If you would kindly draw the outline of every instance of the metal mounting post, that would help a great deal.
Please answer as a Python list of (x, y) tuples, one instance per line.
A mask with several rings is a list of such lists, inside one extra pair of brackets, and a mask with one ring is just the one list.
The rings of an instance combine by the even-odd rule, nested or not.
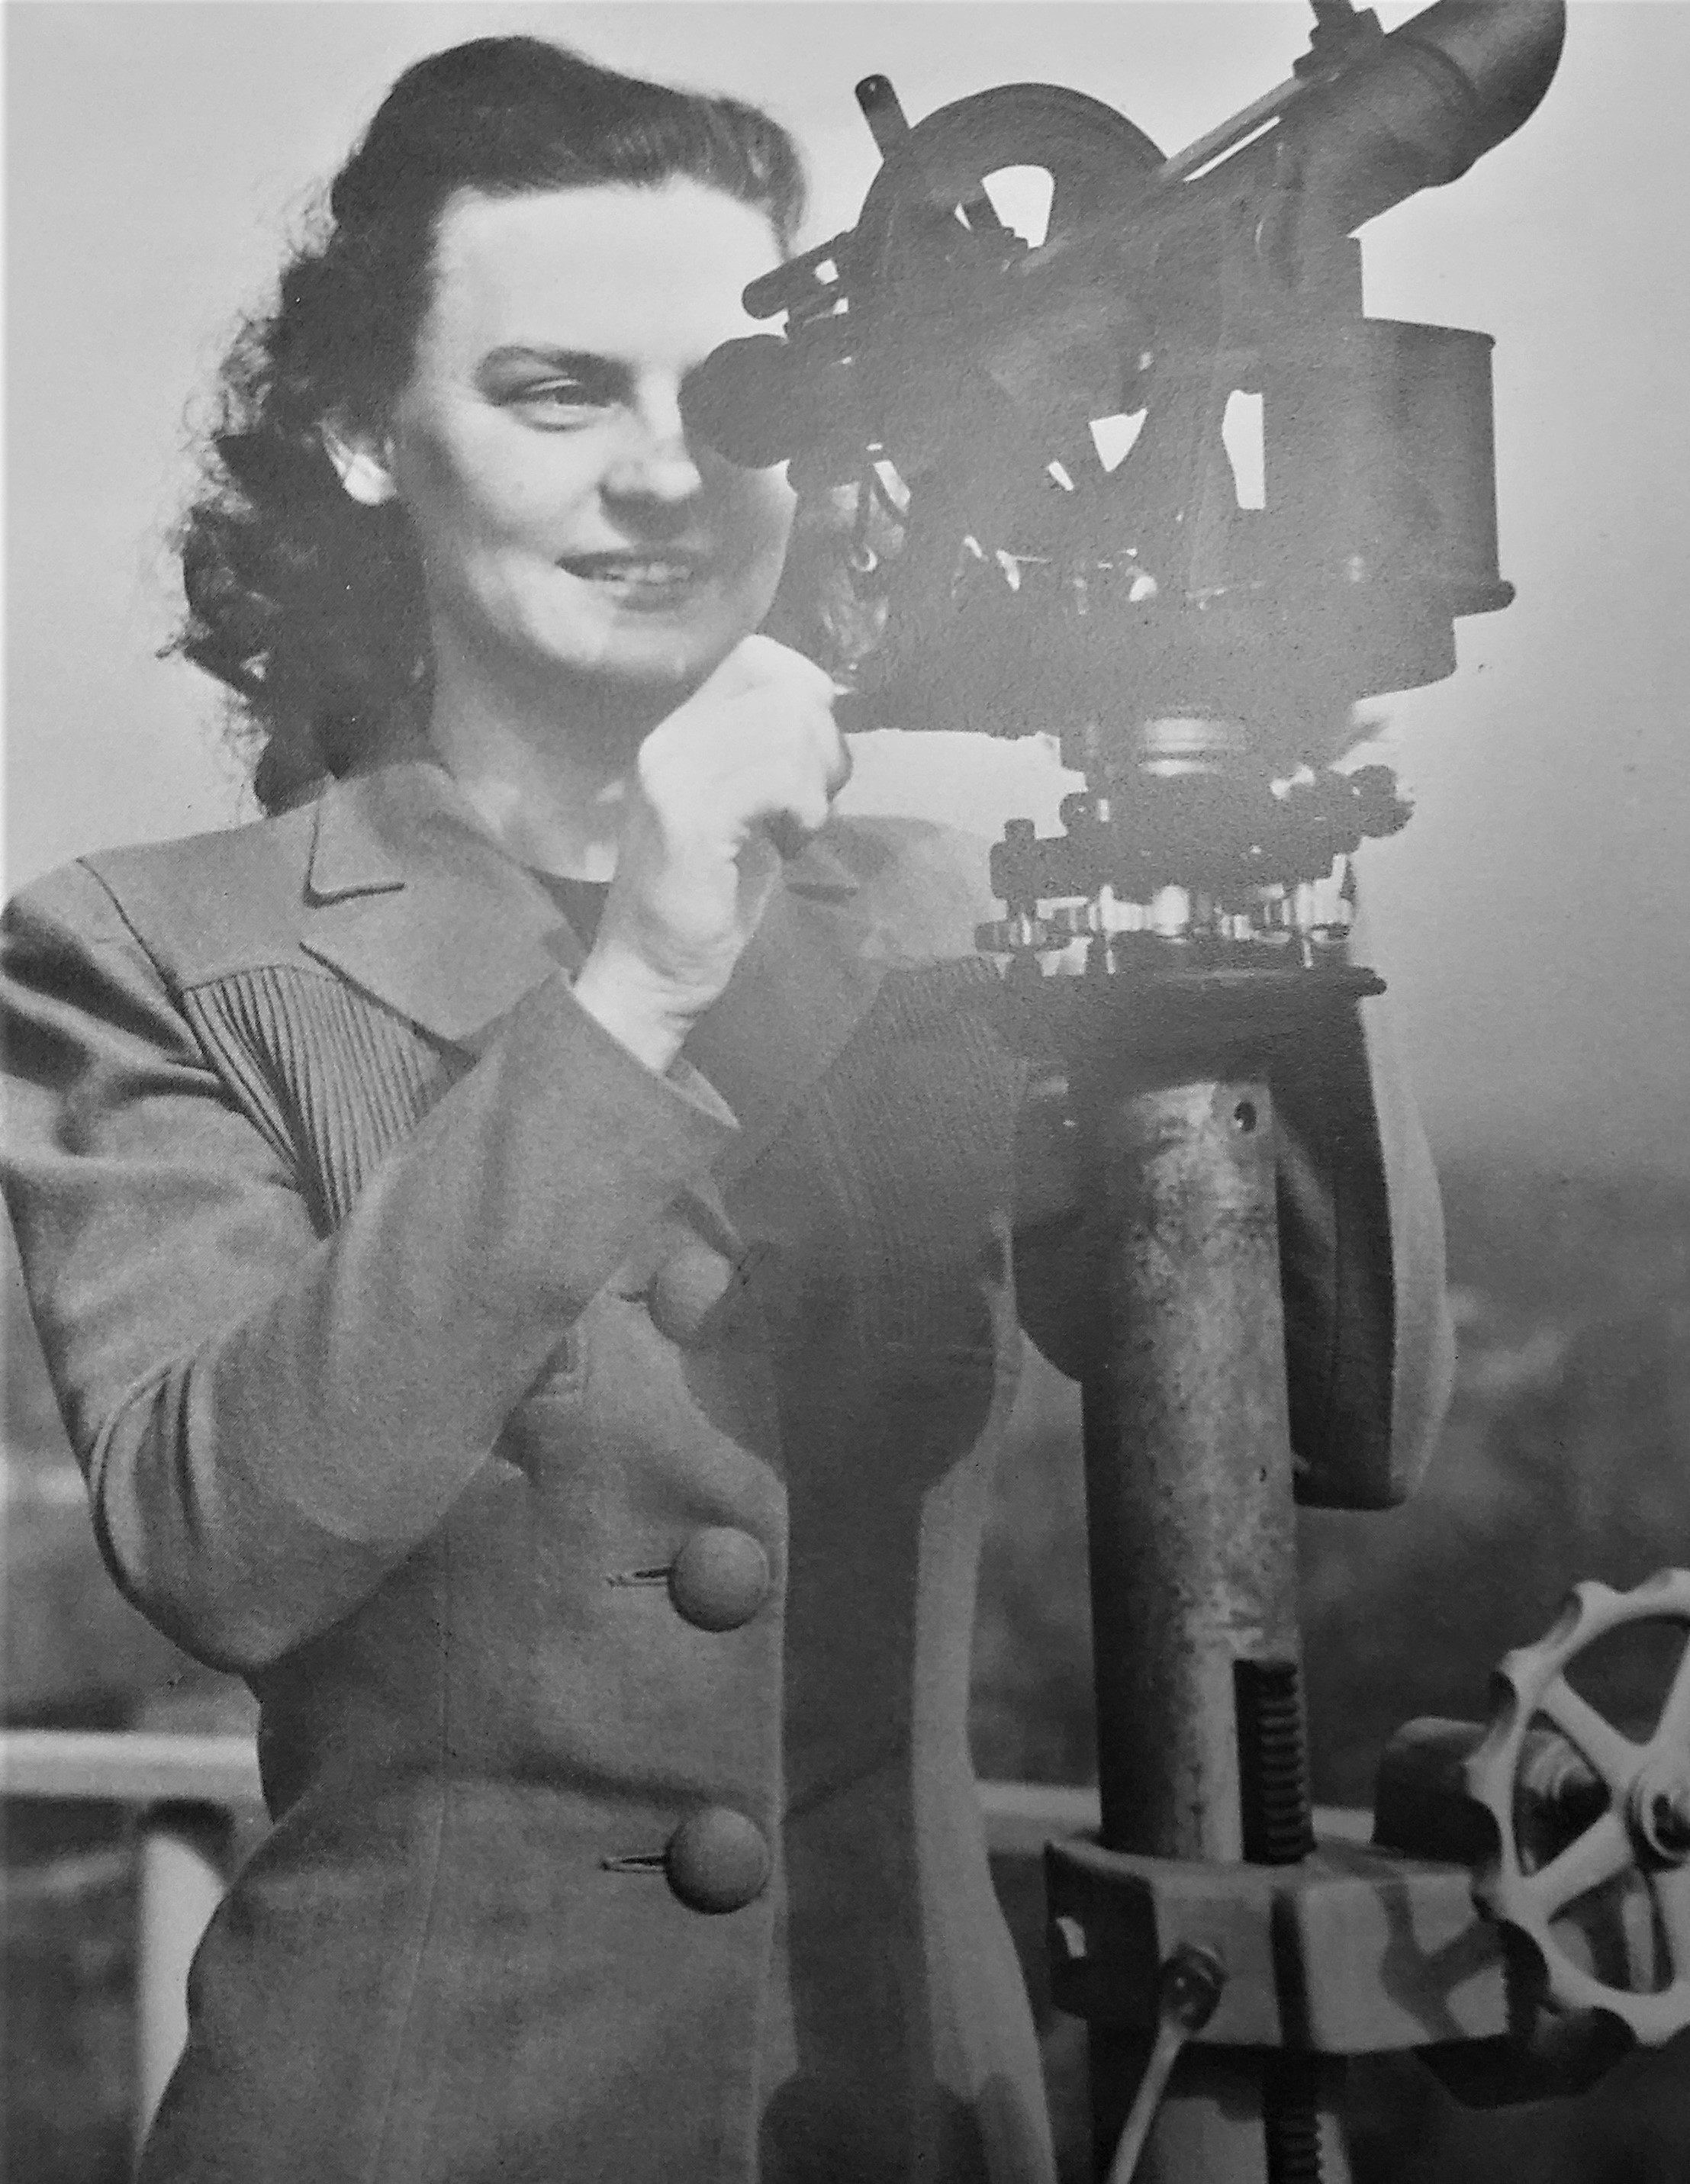
[[(1263, 1070), (1113, 1091), (1102, 1068), (1076, 1087), (1104, 1243), (1101, 1302), (1084, 1405), (1103, 1847), (1162, 1858), (1279, 1863), (1299, 1857), (1310, 1844), (1300, 1708), (1291, 1450), (1278, 1259), (1272, 1097)], [(1313, 2059), (1194, 2046), (1176, 2064), (1138, 2173), (1161, 2184), (1297, 2184), (1321, 2176), (1321, 2144), (1336, 2153), (1336, 2132), (1319, 2125), (1327, 2095)], [(1097, 2174), (1105, 2175), (1146, 2053), (1142, 2036), (1093, 2024), (1091, 2046)]]

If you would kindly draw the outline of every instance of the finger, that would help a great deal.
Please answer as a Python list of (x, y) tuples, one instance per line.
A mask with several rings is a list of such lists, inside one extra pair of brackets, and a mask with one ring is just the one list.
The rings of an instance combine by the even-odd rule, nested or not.
[(792, 811), (783, 810), (769, 813), (763, 822), (762, 831), (784, 861), (789, 861), (800, 855), (816, 830), (806, 827)]
[(854, 769), (854, 756), (844, 738), (834, 729), (828, 744), (824, 746), (827, 793), (830, 803), (846, 787)]
[(786, 788), (814, 781), (829, 802), (850, 780), (855, 760), (828, 710), (810, 699), (795, 706), (789, 694), (765, 688), (735, 702), (731, 716), (723, 714), (724, 727), (733, 722), (722, 747), (733, 752), (732, 764), (766, 786), (778, 780), (783, 786), (771, 789), (771, 800), (784, 796)]
[(815, 813), (814, 826), (823, 824), (834, 801), (851, 778), (854, 760), (849, 748), (828, 718), (811, 722), (812, 733), (807, 749), (801, 744), (792, 752), (784, 770), (787, 786), (782, 800), (797, 811)]
[(743, 639), (729, 657), (756, 678), (781, 683), (830, 703), (839, 689), (832, 677), (808, 656), (758, 632)]
[(758, 822), (761, 829), (785, 860), (795, 856), (828, 821), (831, 799), (821, 783), (810, 778), (791, 782), (783, 794), (770, 797)]
[(758, 636), (745, 639), (705, 688), (716, 695), (728, 698), (761, 694), (801, 710), (817, 707), (830, 712), (840, 690), (832, 677), (811, 659), (770, 639)]

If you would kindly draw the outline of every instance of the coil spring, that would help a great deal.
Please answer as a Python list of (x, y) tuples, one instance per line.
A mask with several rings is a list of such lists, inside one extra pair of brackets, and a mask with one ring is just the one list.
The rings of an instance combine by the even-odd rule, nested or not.
[(1314, 1841), (1299, 1669), (1297, 1662), (1244, 1660), (1235, 1664), (1235, 1694), (1238, 1729), (1244, 1857), (1247, 1862), (1275, 1865), (1297, 1863), (1313, 1851)]
[[(1246, 1661), (1235, 1666), (1235, 1696), (1238, 1731), (1244, 1856), (1248, 1862), (1275, 1865), (1297, 1863), (1314, 1847), (1299, 1666), (1295, 1661)], [(1313, 2058), (1281, 2053), (1269, 2068), (1264, 2089), (1263, 2117), (1269, 2184), (1321, 2184), (1321, 2164), (1317, 2075)]]
[(1313, 2058), (1297, 2055), (1280, 2055), (1270, 2069), (1266, 2086), (1263, 2114), (1269, 2184), (1321, 2184), (1322, 2170), (1316, 2065)]

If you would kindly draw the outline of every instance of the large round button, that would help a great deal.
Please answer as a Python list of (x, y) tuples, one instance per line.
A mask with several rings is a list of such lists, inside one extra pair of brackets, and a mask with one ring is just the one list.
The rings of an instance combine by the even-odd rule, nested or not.
[(682, 1244), (664, 1262), (654, 1279), (649, 1298), (649, 1310), (655, 1326), (671, 1340), (684, 1345), (698, 1341), (708, 1317), (726, 1294), (734, 1277), (732, 1262), (699, 1240)]
[(765, 1889), (770, 1871), (770, 1852), (763, 1834), (748, 1817), (728, 1808), (712, 1807), (693, 1814), (675, 1830), (666, 1849), (665, 1862), (668, 1882), (678, 1899), (697, 1911), (715, 1914), (733, 1911), (752, 1902)]
[(770, 1561), (761, 1542), (749, 1532), (729, 1527), (709, 1527), (692, 1534), (677, 1555), (669, 1573), (669, 1589), (675, 1608), (687, 1621), (710, 1631), (727, 1631), (748, 1622), (768, 1597), (771, 1582)]

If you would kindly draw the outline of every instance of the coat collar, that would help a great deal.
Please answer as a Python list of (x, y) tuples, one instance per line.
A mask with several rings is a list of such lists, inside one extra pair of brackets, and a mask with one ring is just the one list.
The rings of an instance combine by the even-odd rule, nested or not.
[[(304, 892), (304, 950), (440, 1040), (477, 1053), (509, 1010), (556, 968), (578, 969), (583, 949), (548, 893), (488, 834), (442, 766), (408, 758), (333, 783), (318, 802)], [(732, 1162), (739, 1171), (764, 1148), (795, 1098), (824, 1071), (871, 1005), (895, 948), (890, 934), (862, 908), (862, 889), (843, 851), (844, 831), (830, 825), (786, 866), (781, 887), (723, 994), (693, 1030), (683, 1055), (733, 1108), (742, 1126)]]
[(332, 783), (318, 802), (304, 892), (305, 919), (301, 944), (308, 953), (439, 1039), (474, 1047), (489, 1027), (561, 961), (572, 969), (580, 959), (574, 937), (547, 894), (484, 831), (442, 766), (424, 760), (405, 760)]

